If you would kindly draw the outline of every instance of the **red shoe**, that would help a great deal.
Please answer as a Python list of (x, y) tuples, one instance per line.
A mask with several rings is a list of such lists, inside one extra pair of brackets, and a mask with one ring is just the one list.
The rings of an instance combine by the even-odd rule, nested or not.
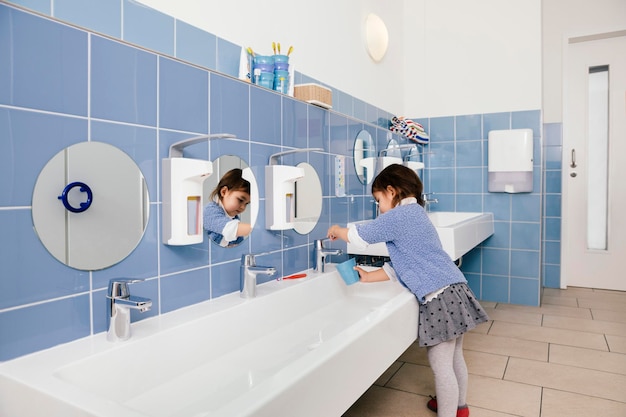
[[(456, 416), (459, 417), (469, 417), (469, 409), (467, 405), (458, 408)], [(427, 403), (427, 408), (432, 411), (437, 412), (437, 402), (436, 397), (431, 397), (431, 398)]]

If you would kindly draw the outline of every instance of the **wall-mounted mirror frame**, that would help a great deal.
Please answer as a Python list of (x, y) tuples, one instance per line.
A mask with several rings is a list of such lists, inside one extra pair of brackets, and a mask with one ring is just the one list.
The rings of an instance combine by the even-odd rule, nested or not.
[[(249, 224), (251, 229), (253, 229), (257, 219), (259, 210), (259, 194), (257, 181), (251, 169), (246, 161), (236, 155), (223, 155), (213, 160), (213, 174), (204, 180), (203, 189), (203, 208), (211, 202), (210, 197), (212, 193), (218, 185), (223, 176), (233, 169), (242, 169), (242, 178), (249, 182), (250, 186), (250, 202), (244, 212), (238, 214), (239, 221), (246, 224)], [(224, 247), (235, 247), (242, 243), (249, 236), (247, 235), (233, 244), (227, 245), (218, 245)], [(215, 241), (208, 239), (217, 245)]]
[(33, 192), (32, 203), (32, 215), (35, 230), (39, 238), (50, 254), (65, 265), (82, 270), (100, 270), (111, 266), (125, 259), (135, 248), (142, 238), (149, 219), (149, 198), (147, 186), (141, 170), (127, 154), (114, 146), (106, 143), (89, 141), (75, 144), (62, 150), (49, 160), (38, 176)]
[(305, 162), (301, 162), (296, 166), (304, 170), (304, 176), (295, 182), (296, 193), (296, 206), (294, 224), (294, 230), (298, 233), (303, 235), (312, 232), (319, 220), (321, 214), (323, 201), (322, 200), (323, 196), (321, 184), (318, 174), (313, 166)]
[(362, 184), (366, 185), (371, 183), (375, 175), (376, 161), (376, 149), (374, 141), (369, 131), (364, 129), (359, 131), (355, 139), (353, 149), (353, 154), (354, 166), (357, 177)]

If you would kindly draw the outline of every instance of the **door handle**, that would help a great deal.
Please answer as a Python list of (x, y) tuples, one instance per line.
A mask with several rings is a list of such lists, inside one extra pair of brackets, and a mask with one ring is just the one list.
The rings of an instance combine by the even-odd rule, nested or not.
[(576, 155), (574, 147), (571, 151), (571, 162), (570, 166), (571, 168), (575, 168), (577, 167), (576, 160)]

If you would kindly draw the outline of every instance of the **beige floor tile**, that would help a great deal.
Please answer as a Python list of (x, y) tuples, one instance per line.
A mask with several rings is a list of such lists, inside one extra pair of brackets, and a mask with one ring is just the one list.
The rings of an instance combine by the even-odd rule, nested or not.
[(479, 302), (483, 308), (494, 308), (496, 307), (498, 303), (496, 302), (484, 301), (480, 300)]
[(374, 382), (375, 385), (384, 386), (393, 376), (400, 368), (404, 362), (396, 361)]
[(487, 334), (493, 322), (492, 321), (488, 321), (480, 324), (475, 328), (470, 331), (469, 333), (474, 333)]
[[(470, 410), (471, 417), (519, 417), (512, 414), (504, 413), (472, 406), (471, 405)], [(429, 417), (435, 417), (433, 414)]]
[(617, 312), (626, 313), (626, 302), (619, 300), (593, 299), (588, 299), (578, 298), (578, 303), (580, 308), (593, 308), (599, 310), (605, 310)]
[(626, 337), (622, 336), (610, 335), (606, 335), (606, 338), (609, 345), (609, 351), (617, 353), (626, 354)]
[(574, 347), (550, 344), (549, 362), (553, 363), (595, 370), (626, 375), (626, 355), (620, 353), (604, 352), (590, 349), (586, 349)]
[(600, 295), (612, 297), (617, 300), (618, 299), (620, 299), (626, 302), (626, 291), (609, 290), (595, 289), (594, 292)]
[(606, 310), (596, 309), (592, 308), (591, 310), (593, 318), (597, 320), (615, 322), (626, 323), (626, 316), (623, 312), (619, 312)]
[(554, 390), (545, 388), (543, 394), (541, 417), (590, 417), (594, 416), (611, 417), (622, 417), (626, 416), (626, 404), (624, 403), (613, 401), (572, 393)]
[(582, 288), (576, 287), (570, 287), (565, 290), (561, 289), (549, 288), (544, 288), (543, 296), (557, 297), (570, 298), (576, 298), (585, 295), (589, 295), (593, 296), (593, 289)]
[(429, 367), (405, 363), (394, 375), (386, 385), (386, 387), (425, 396), (431, 395), (435, 395), (434, 378), (432, 371)]
[[(468, 388), (468, 394), (467, 401), (471, 409), (475, 407), (518, 416), (531, 417), (540, 417), (541, 387), (535, 386), (497, 379), (479, 376), (471, 375)], [(472, 417), (474, 417), (473, 410)]]
[(548, 343), (544, 342), (523, 340), (516, 338), (495, 336), (491, 335), (484, 335), (470, 332), (464, 336), (464, 347), (465, 351), (471, 350), (505, 356), (511, 356), (535, 360), (544, 361), (548, 361)]
[(430, 398), (409, 393), (377, 386), (373, 386), (344, 413), (343, 417), (434, 417), (434, 413), (426, 408), (426, 403)]
[(577, 331), (552, 328), (541, 327), (510, 323), (495, 322), (490, 330), (489, 335), (517, 338), (519, 339), (544, 342), (602, 350), (608, 350), (606, 341), (603, 335)]
[(626, 323), (618, 323), (607, 321), (584, 319), (559, 316), (544, 315), (543, 326), (547, 327), (574, 330), (593, 333), (603, 334), (626, 335)]
[(549, 388), (617, 401), (626, 402), (626, 375), (604, 372), (564, 365), (534, 361), (517, 358), (511, 358), (508, 364), (504, 379), (510, 381)]
[(521, 312), (546, 314), (592, 319), (590, 309), (553, 305), (547, 304), (540, 307), (534, 307), (513, 305), (498, 304), (497, 309), (507, 310)]
[(556, 297), (544, 295), (542, 298), (542, 305), (556, 305), (574, 307), (578, 307), (578, 299), (571, 297)]
[(424, 347), (420, 347), (418, 343), (414, 342), (398, 359), (398, 360), (403, 362), (407, 362), (420, 365), (429, 366), (429, 363), (427, 355), (427, 349)]
[(469, 373), (488, 377), (502, 379), (508, 362), (508, 356), (497, 355), (469, 350), (465, 350), (464, 355), (468, 370)]
[(518, 311), (507, 310), (499, 309), (485, 308), (485, 310), (489, 316), (490, 320), (502, 321), (516, 323), (535, 325), (540, 326), (542, 322), (542, 313), (529, 313)]

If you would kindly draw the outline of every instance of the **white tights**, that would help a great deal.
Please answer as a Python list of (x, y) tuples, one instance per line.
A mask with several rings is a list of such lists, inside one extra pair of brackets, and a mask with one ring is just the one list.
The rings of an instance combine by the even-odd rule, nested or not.
[(434, 374), (437, 403), (437, 413), (438, 417), (456, 417), (457, 407), (466, 405), (466, 398), (468, 378), (467, 368), (463, 354), (463, 334), (456, 339), (450, 340), (427, 348), (427, 352), (431, 368)]

